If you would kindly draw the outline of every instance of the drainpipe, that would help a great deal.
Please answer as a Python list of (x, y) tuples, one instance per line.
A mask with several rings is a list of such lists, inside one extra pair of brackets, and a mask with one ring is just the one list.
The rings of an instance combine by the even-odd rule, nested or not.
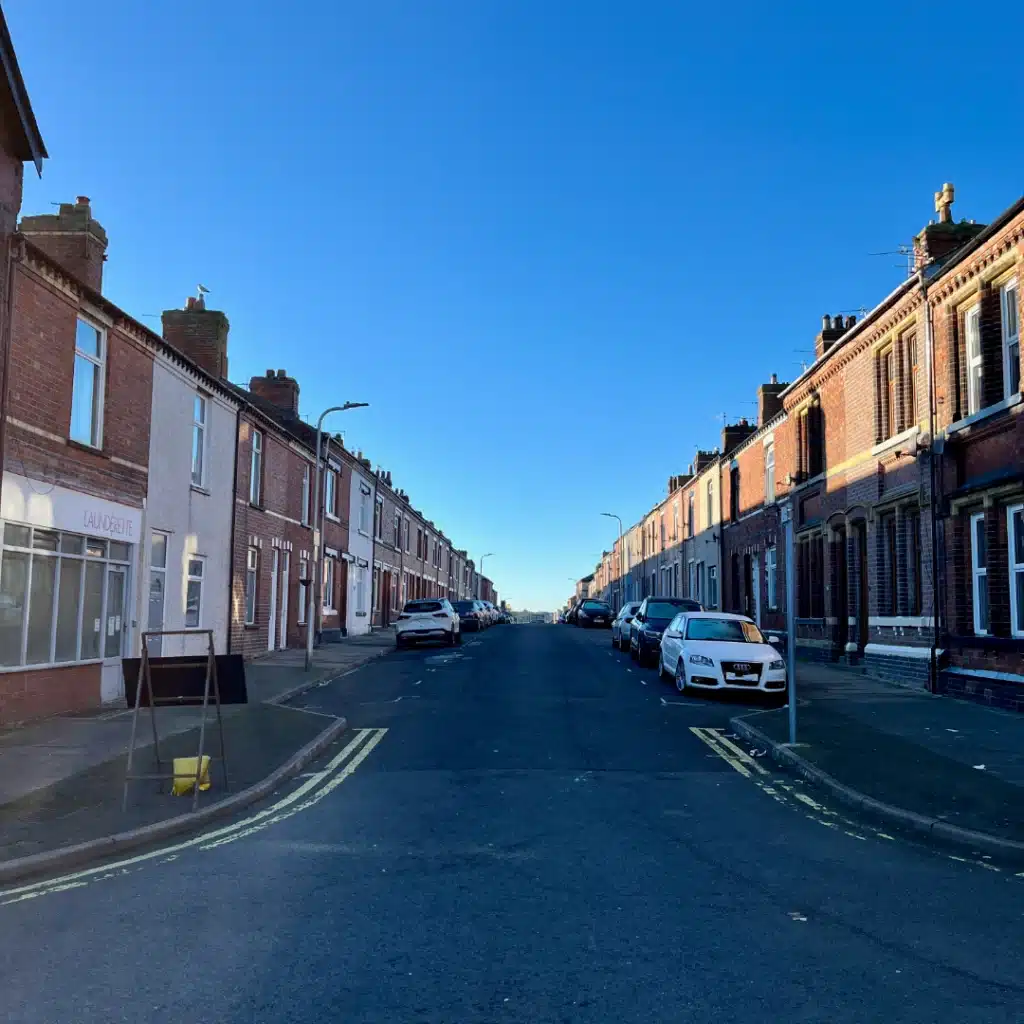
[(925, 339), (928, 367), (929, 457), (929, 479), (930, 501), (932, 577), (933, 592), (932, 597), (932, 637), (929, 656), (929, 691), (935, 693), (938, 689), (938, 668), (937, 664), (939, 636), (940, 574), (938, 534), (937, 461), (935, 430), (936, 420), (935, 369), (932, 314), (928, 299), (927, 284), (923, 268), (918, 275), (924, 307)]
[(231, 524), (230, 528), (228, 590), (228, 609), (226, 639), (226, 654), (232, 653), (233, 597), (233, 588), (235, 567), (235, 547), (236, 525), (238, 510), (237, 496), (238, 492), (238, 454), (241, 418), (241, 404), (236, 410), (236, 429), (235, 434)]

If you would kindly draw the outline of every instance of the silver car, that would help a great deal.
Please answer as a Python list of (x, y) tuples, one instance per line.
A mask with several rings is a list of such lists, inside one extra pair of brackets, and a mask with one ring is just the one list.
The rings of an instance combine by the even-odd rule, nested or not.
[(611, 627), (611, 638), (612, 646), (620, 650), (629, 650), (629, 629), (634, 615), (640, 606), (641, 602), (629, 602), (622, 607), (613, 620)]

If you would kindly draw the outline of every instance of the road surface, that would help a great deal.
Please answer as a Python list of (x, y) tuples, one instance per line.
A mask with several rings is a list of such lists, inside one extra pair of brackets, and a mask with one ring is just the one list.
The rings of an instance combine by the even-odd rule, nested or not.
[(455, 651), (419, 649), (395, 654), (298, 699), (296, 713), (345, 714), (353, 728), (321, 764), (241, 821), (113, 865), (0, 896), (0, 956), (6, 1020), (84, 1024), (116, 1022), (446, 1022), (877, 1021), (1020, 1021), (1024, 1015), (1024, 877), (961, 861), (847, 819), (728, 740), (733, 705), (687, 699), (610, 648), (608, 633), (541, 625), (496, 627)]

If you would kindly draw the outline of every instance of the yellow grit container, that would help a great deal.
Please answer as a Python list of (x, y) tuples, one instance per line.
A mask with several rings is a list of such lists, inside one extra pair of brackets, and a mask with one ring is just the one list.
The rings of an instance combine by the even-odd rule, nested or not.
[[(181, 757), (173, 759), (173, 777), (172, 791), (173, 795), (186, 795), (193, 792), (196, 779), (197, 757)], [(199, 785), (200, 791), (208, 791), (211, 785), (209, 773), (210, 755), (203, 755)]]

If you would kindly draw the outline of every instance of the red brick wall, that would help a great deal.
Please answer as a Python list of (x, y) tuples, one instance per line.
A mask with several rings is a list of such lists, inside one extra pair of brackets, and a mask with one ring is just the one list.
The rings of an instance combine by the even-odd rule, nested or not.
[(5, 469), (139, 507), (147, 492), (147, 472), (139, 468), (148, 466), (152, 393), (152, 354), (120, 326), (108, 327), (103, 439), (103, 450), (96, 452), (68, 441), (73, 380), (76, 316), (85, 303), (73, 295), (75, 288), (66, 278), (64, 291), (39, 261), (29, 254), (27, 261), (18, 264), (15, 274), (11, 364), (9, 370), (8, 415), (60, 440), (7, 423)]
[(41, 669), (30, 671), (15, 671), (0, 673), (0, 725), (10, 726), (26, 721), (56, 714), (77, 711), (96, 707), (100, 704), (101, 687), (100, 683), (101, 667), (98, 663)]

